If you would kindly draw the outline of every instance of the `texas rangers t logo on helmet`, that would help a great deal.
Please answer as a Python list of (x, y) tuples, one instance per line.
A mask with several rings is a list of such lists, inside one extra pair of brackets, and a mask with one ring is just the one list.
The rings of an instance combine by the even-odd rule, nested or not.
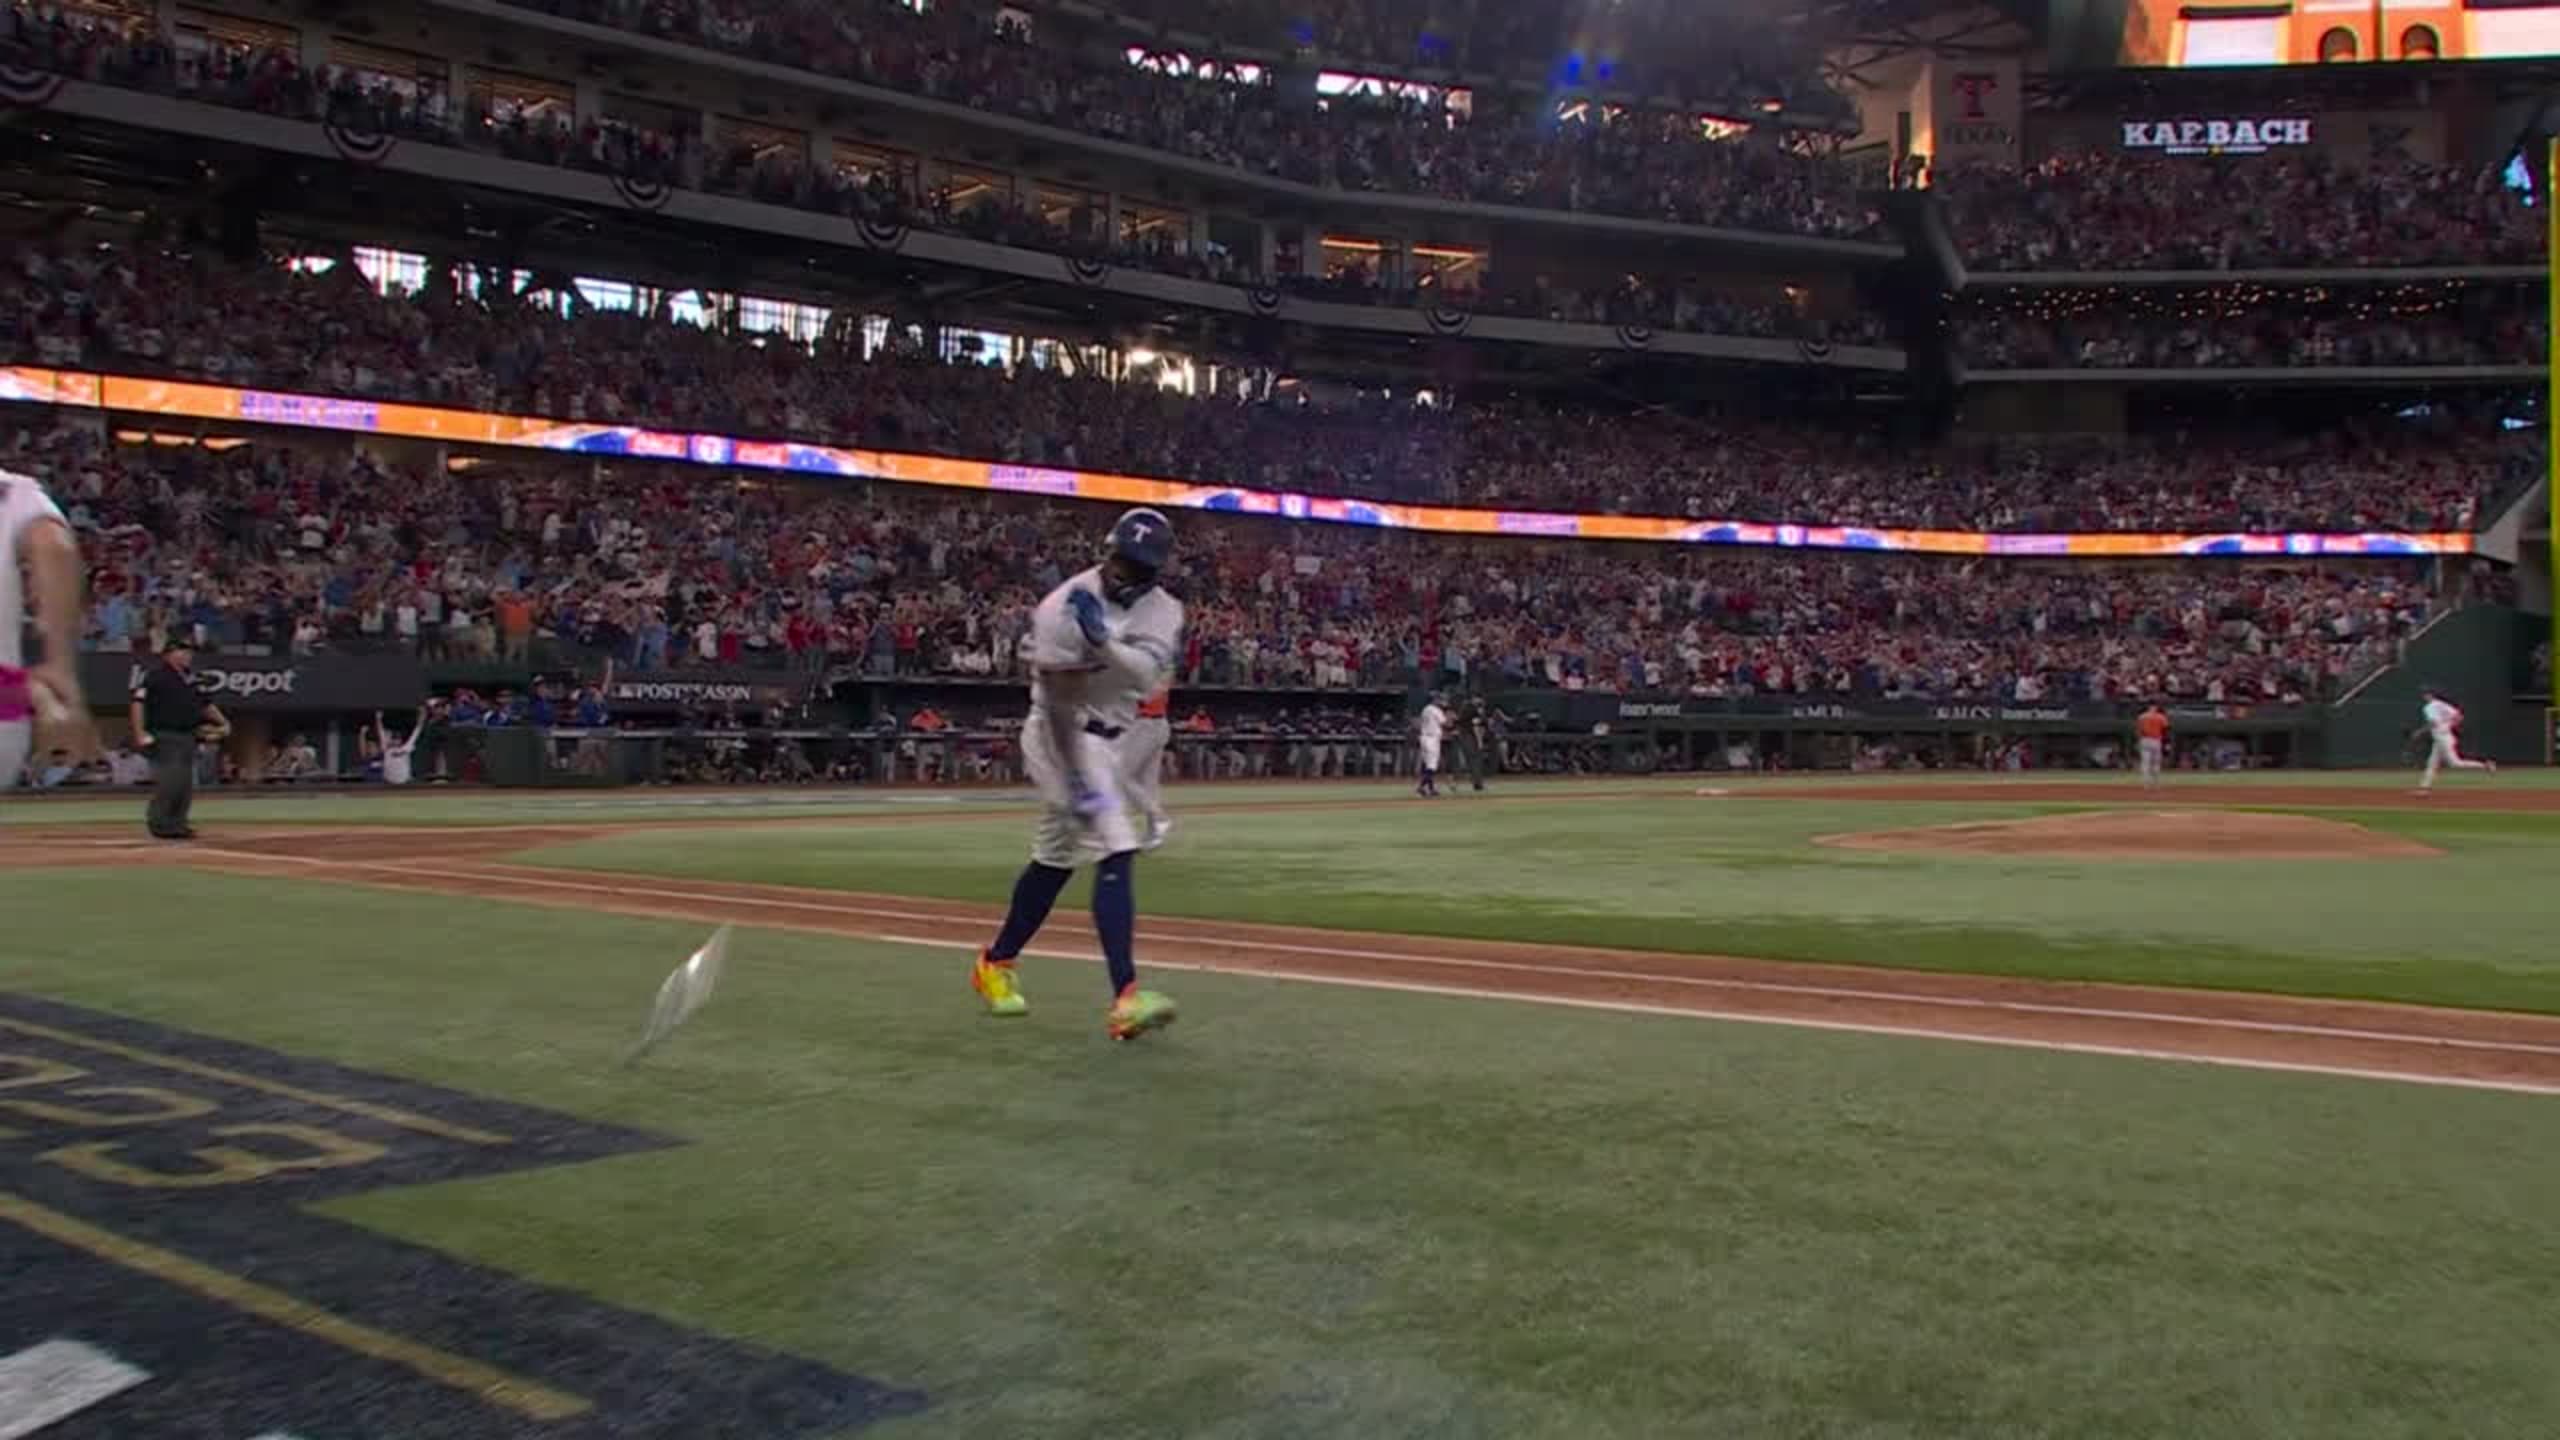
[(1171, 522), (1158, 510), (1148, 507), (1137, 507), (1123, 513), (1114, 523), (1109, 540), (1109, 551), (1151, 571), (1161, 568), (1167, 560), (1175, 538)]

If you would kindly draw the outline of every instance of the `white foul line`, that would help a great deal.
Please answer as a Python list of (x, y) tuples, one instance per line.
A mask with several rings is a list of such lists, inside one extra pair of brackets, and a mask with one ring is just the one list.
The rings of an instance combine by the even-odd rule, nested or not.
[[(1282, 953), (1538, 975), (1567, 976), (1694, 988), (2158, 1024), (2560, 1057), (2560, 1044), (2487, 1040), (2368, 1029), (2119, 1008), (1905, 992), (1892, 990), (1524, 962), (1293, 942), (1265, 941), (1221, 935), (1206, 937), (1220, 946)], [(886, 919), (966, 924), (966, 917), (830, 902), (672, 890), (652, 886), (646, 894), (690, 901), (736, 903)], [(627, 889), (560, 880), (515, 867), (499, 866), (508, 882), (627, 894)], [(487, 873), (402, 869), (437, 878), (490, 880)], [(1156, 923), (1175, 931), (1166, 938), (1179, 941), (1184, 918), (1168, 917)], [(367, 862), (311, 861), (317, 864), (366, 866)]]
[[(2540, 1055), (2560, 1055), (2560, 1046), (2069, 1005), (1561, 966), (1316, 945), (1210, 937), (1216, 944), (1297, 954), (1531, 974), (1547, 978), (1582, 978), (2055, 1016), (2299, 1035), (2308, 1037)], [(2560, 1084), (2455, 1077), (2022, 1037), (1999, 1037), (1923, 1026), (1779, 1016), (1690, 1005), (1650, 1004), (1528, 994), (1474, 987), (1150, 959), (1155, 968), (1248, 976), (1465, 998), (1496, 999), (1660, 1016), (1674, 1016), (2160, 1060), (2560, 1096)], [(196, 852), (261, 863), (281, 860), (314, 868), (480, 883), (499, 882), (578, 893), (754, 907), (945, 924), (966, 922), (966, 917), (835, 903), (555, 879), (505, 866), (504, 876), (403, 863), (333, 860), (201, 847)], [(865, 938), (920, 946), (975, 949), (974, 943), (870, 931)], [(1097, 960), (1095, 955), (1048, 948), (1026, 952), (1046, 958)]]
[[(1559, 996), (1472, 987), (1264, 969), (1240, 970), (1194, 962), (1148, 959), (1149, 968), (1232, 975), (1459, 998), (1504, 1001), (1623, 1013), (1656, 1018), (1685, 1018), (2127, 1058), (2543, 1095), (2560, 1095), (2560, 1084), (2482, 1079), (2057, 1040), (2001, 1036), (1880, 1023), (1827, 1020), (1634, 1002)], [(974, 952), (975, 943), (880, 934), (870, 937), (885, 942)], [(1045, 958), (1100, 962), (1100, 955), (1033, 947), (1023, 953)]]

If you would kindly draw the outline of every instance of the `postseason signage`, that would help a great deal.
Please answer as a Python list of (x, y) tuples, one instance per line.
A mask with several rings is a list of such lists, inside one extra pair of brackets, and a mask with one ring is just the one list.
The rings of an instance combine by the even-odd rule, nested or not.
[(677, 710), (700, 707), (761, 706), (786, 703), (790, 692), (786, 686), (761, 679), (752, 680), (728, 676), (639, 675), (616, 678), (607, 696), (610, 703), (623, 708)]
[(2125, 150), (2150, 150), (2175, 155), (2259, 154), (2278, 149), (2309, 147), (2313, 142), (2313, 122), (2306, 118), (2229, 119), (2225, 118), (2122, 122), (2120, 143)]

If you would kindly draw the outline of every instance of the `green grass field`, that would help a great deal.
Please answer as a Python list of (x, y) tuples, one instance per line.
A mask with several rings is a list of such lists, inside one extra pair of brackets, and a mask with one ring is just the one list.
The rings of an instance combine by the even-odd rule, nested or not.
[[(1356, 811), (1275, 808), (1196, 815), (1142, 876), (1146, 907), (1155, 913), (1375, 931), (1686, 951), (1950, 971), (2200, 986), (2560, 1012), (2560, 886), (2549, 881), (2560, 816), (2397, 810), (2331, 814), (2447, 851), (2427, 862), (2266, 861), (2111, 863), (1842, 851), (1812, 844), (1817, 835), (2034, 815), (2056, 807), (1696, 798), (1683, 788), (1650, 799), (1509, 806), (1415, 805)], [(998, 902), (1023, 858), (1019, 819), (925, 816), (892, 827), (632, 832), (533, 852), (532, 860), (562, 866)]]
[[(61, 1246), (5, 1222), (16, 1194), (599, 1401), (585, 1418), (538, 1424), (447, 1382), (414, 1435), (841, 1437), (1528, 1437), (2053, 1437), (2057, 1440), (2530, 1437), (2560, 1433), (2559, 1301), (2560, 1099), (1199, 975), (1178, 976), (1184, 1025), (1136, 1047), (1102, 1040), (1090, 968), (1028, 961), (1039, 1013), (1002, 1026), (974, 1014), (953, 952), (745, 929), (715, 1003), (658, 1057), (620, 1067), (655, 985), (703, 925), (181, 870), (0, 870), (12, 937), (0, 969), (0, 1269), (50, 1276)], [(2560, 1012), (2560, 816), (2344, 811), (2448, 852), (2429, 861), (2107, 865), (1924, 858), (1815, 849), (1815, 834), (2032, 813), (2043, 807), (1694, 798), (1685, 784), (1658, 797), (1322, 810), (1277, 803), (1197, 814), (1140, 875), (1148, 911), (1338, 927), (2401, 998)], [(846, 826), (627, 832), (526, 857), (543, 864), (996, 901), (1021, 857), (1021, 816), (985, 817), (849, 800)], [(377, 1078), (406, 1110), (466, 1115), (463, 1099), (396, 1098), (406, 1081), (556, 1117), (544, 1164), (481, 1174), (436, 1138), (309, 1106), (362, 1080), (295, 1073), (294, 1090), (236, 1099), (201, 1064), (130, 1079), (111, 1055), (10, 1023), (12, 992), (273, 1053), (217, 1060), (223, 1073), (320, 1061)], [(77, 1115), (147, 1104), (135, 1090), (201, 1092), (228, 1107), (168, 1123), (332, 1126), (383, 1156), (135, 1199), (65, 1168)], [(561, 1357), (641, 1328), (636, 1316), (712, 1343), (765, 1347), (912, 1397), (871, 1422), (795, 1428), (740, 1401), (717, 1426), (664, 1418), (683, 1360), (607, 1375)], [(509, 808), (502, 797), (435, 797), (408, 809), (294, 798), (205, 807), (209, 827), (309, 805), (316, 824), (601, 822), (698, 808)], [(119, 1280), (0, 1319), (0, 1358), (61, 1326), (143, 1356), (120, 1311), (168, 1299), (126, 1256)], [(441, 1263), (612, 1308), (557, 1332), (468, 1305)], [(177, 1174), (217, 1145), (108, 1113), (72, 1139)], [(240, 1435), (404, 1434), (315, 1400), (250, 1413)], [(317, 1255), (210, 1238), (293, 1214)], [(596, 1126), (648, 1133), (663, 1149), (570, 1145)], [(192, 1433), (145, 1416), (71, 1438)], [(310, 1137), (247, 1134), (218, 1144), (300, 1154)], [(276, 1327), (237, 1325), (227, 1342), (257, 1362)], [(1219, 792), (1221, 803), (1350, 793), (1313, 788)], [(368, 1384), (382, 1361), (317, 1351)], [(522, 1137), (525, 1115), (470, 1122)]]
[[(550, 792), (428, 787), (405, 792), (264, 790), (205, 793), (197, 801), (195, 816), (203, 824), (382, 825), (593, 824), (706, 817), (883, 816), (1022, 809), (1028, 790), (999, 786), (980, 789), (776, 789), (743, 791), (666, 789)], [(1686, 797), (1702, 786), (1738, 794), (1875, 787), (1897, 783), (1897, 777), (1716, 775), (1506, 780), (1496, 793), (1511, 798), (1657, 792)], [(1183, 805), (1299, 807), (1397, 798), (1407, 786), (1391, 781), (1330, 781), (1299, 783), (1234, 783), (1179, 787)], [(2405, 805), (2411, 773), (2288, 771), (2273, 777), (2264, 773), (2180, 776), (2175, 793), (2209, 798), (2219, 790), (2280, 780), (2285, 786), (2337, 791), (2336, 804)], [(139, 823), (142, 796), (15, 798), (0, 809), (0, 832), (14, 826), (132, 827)], [(2102, 773), (2048, 772), (2002, 776), (1956, 772), (1912, 777), (1926, 784), (1946, 780), (2033, 788), (2050, 781), (2106, 780)], [(2510, 770), (2496, 781), (2500, 789), (2560, 790), (2560, 770)]]

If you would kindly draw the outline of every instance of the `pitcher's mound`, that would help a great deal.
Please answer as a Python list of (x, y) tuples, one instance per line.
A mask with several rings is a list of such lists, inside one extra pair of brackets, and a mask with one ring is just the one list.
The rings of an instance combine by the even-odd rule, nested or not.
[(2295, 859), (2376, 859), (2429, 857), (2443, 853), (2426, 845), (2345, 822), (2294, 814), (2265, 814), (2201, 809), (2177, 811), (2104, 811), (1819, 837), (1816, 843), (1850, 849), (2122, 860)]

